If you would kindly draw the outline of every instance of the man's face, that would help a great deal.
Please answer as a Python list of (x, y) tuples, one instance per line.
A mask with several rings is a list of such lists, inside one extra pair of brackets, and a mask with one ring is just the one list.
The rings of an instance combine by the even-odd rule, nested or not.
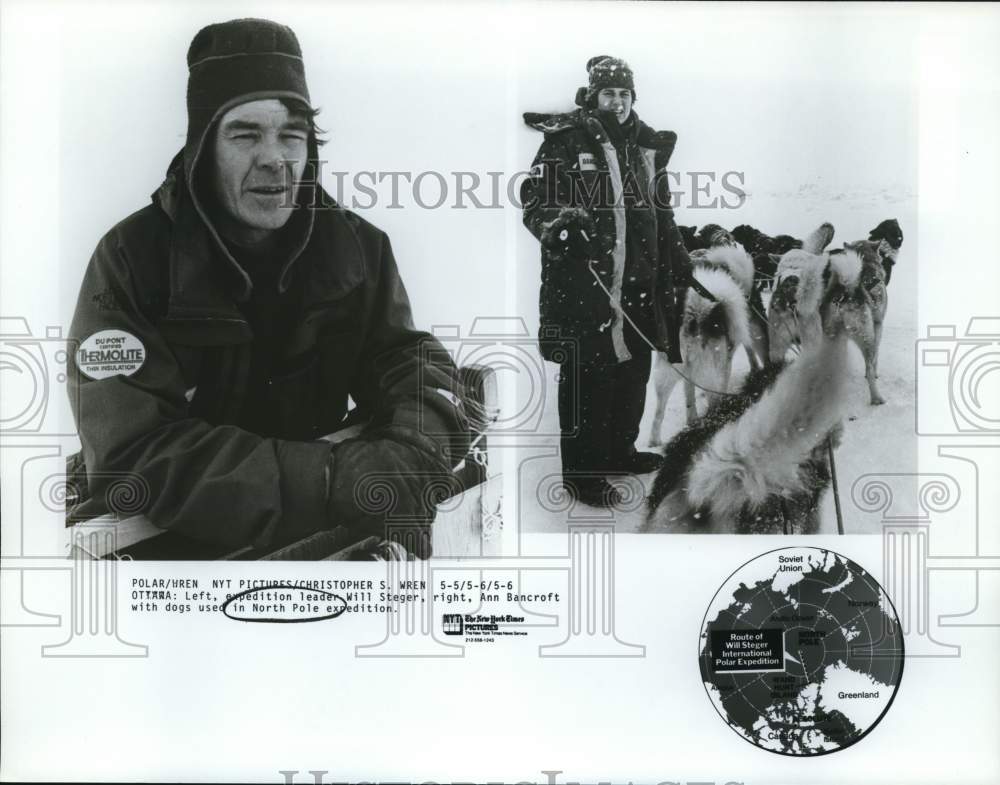
[(234, 239), (252, 243), (262, 240), (285, 225), (291, 216), (300, 179), (306, 162), (309, 122), (303, 117), (293, 114), (278, 99), (264, 99), (242, 104), (228, 111), (218, 123), (214, 147), (214, 184), (217, 199), (224, 212), (222, 223), (235, 235)]
[(628, 120), (633, 100), (631, 91), (627, 88), (602, 88), (597, 95), (598, 108), (615, 114), (620, 125)]

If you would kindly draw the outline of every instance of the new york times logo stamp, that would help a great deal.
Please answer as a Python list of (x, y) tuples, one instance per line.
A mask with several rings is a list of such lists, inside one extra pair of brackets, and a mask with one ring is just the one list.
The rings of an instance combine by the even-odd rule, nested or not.
[(526, 617), (509, 614), (495, 615), (494, 614), (442, 614), (442, 630), (446, 636), (460, 636), (466, 643), (491, 643), (500, 637), (526, 637), (529, 631), (523, 627)]

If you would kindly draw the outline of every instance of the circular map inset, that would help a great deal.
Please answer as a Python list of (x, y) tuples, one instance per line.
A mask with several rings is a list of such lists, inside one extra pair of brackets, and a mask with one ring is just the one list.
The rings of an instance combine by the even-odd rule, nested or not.
[(767, 552), (740, 567), (718, 591), (708, 609), (702, 626), (699, 659), (704, 686), (719, 713), (738, 734), (759, 747), (781, 754), (800, 756), (818, 755), (838, 751), (858, 741), (878, 723), (888, 709), (898, 688), (903, 668), (903, 637), (895, 610), (879, 584), (861, 567), (838, 553), (811, 547), (794, 547)]

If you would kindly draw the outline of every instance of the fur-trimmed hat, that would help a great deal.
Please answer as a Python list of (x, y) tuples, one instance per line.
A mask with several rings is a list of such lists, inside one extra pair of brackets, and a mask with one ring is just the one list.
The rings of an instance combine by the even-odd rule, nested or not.
[(630, 89), (633, 103), (637, 100), (632, 69), (624, 60), (606, 55), (592, 57), (587, 63), (588, 78), (588, 86), (579, 88), (576, 97), (576, 105), (583, 107), (592, 106), (597, 93), (602, 89), (609, 87)]

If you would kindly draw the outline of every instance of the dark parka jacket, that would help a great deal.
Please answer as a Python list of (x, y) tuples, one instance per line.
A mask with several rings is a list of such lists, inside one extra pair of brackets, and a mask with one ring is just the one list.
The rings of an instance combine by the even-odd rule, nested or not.
[[(413, 326), (410, 305), (386, 235), (351, 212), (340, 208), (317, 185), (317, 206), (296, 210), (298, 246), (281, 269), (282, 299), (293, 313), (270, 374), (254, 393), (258, 404), (250, 411), (267, 413), (266, 422), (248, 421), (246, 398), (255, 338), (242, 308), (252, 293), (251, 282), (189, 193), (179, 157), (150, 205), (118, 224), (102, 238), (87, 268), (71, 329), (71, 339), (80, 342), (110, 329), (128, 333), (143, 350), (138, 370), (95, 379), (79, 372), (70, 377), (69, 392), (80, 436), (90, 499), (78, 517), (104, 513), (108, 487), (122, 477), (140, 477), (141, 510), (156, 525), (188, 538), (229, 548), (287, 543), (311, 532), (358, 520), (357, 481), (368, 471), (397, 472), (404, 485), (420, 475), (447, 472), (464, 454), (469, 439), (454, 364), (439, 343)], [(373, 423), (369, 435), (334, 447), (318, 439), (342, 426), (350, 396)]]
[[(625, 322), (619, 312), (622, 308), (648, 338), (674, 362), (679, 362), (679, 300), (690, 274), (690, 261), (674, 219), (665, 172), (677, 139), (673, 131), (655, 132), (634, 115), (623, 134), (611, 125), (618, 121), (595, 110), (582, 109), (566, 114), (524, 114), (526, 125), (546, 135), (521, 190), (524, 224), (539, 239), (564, 207), (585, 208), (597, 224), (593, 259), (564, 258), (542, 245), (539, 342), (544, 359), (561, 362), (571, 350), (585, 363), (617, 363), (632, 358), (624, 338)], [(614, 140), (605, 127), (613, 128)]]

